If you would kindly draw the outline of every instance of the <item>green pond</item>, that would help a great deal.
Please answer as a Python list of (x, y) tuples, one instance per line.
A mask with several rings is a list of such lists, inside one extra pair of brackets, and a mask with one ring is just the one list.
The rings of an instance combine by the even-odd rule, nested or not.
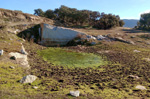
[(84, 67), (82, 68), (89, 67), (94, 67), (102, 65), (105, 65), (106, 63), (107, 62), (103, 60), (102, 57), (99, 56), (91, 53), (83, 53), (75, 52), (71, 50), (58, 48), (49, 48), (44, 50), (38, 51), (38, 53), (44, 60), (50, 62), (48, 63), (53, 63), (56, 67), (56, 65), (60, 66), (71, 67)]

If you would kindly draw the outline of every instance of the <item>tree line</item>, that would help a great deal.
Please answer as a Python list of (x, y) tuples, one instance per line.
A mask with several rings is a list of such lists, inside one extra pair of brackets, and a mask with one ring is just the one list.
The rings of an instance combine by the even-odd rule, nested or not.
[(63, 5), (59, 8), (54, 9), (56, 10), (47, 9), (49, 10), (44, 11), (41, 9), (35, 9), (34, 11), (34, 15), (45, 17), (55, 20), (59, 20), (59, 21), (67, 26), (91, 26), (95, 28), (102, 29), (109, 29), (115, 27), (122, 27), (124, 24), (123, 20), (120, 20), (120, 17), (117, 15), (101, 13), (97, 11), (83, 10), (78, 10), (74, 8), (70, 8), (66, 6)]
[(142, 30), (146, 30), (150, 31), (150, 13), (144, 13), (143, 15), (142, 13), (139, 21), (137, 24), (137, 27), (135, 27)]

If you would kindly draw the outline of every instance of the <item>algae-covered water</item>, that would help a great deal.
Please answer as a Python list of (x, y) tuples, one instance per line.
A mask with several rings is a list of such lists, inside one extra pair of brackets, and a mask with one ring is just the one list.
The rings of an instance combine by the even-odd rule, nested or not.
[(44, 60), (54, 64), (55, 65), (63, 66), (68, 67), (94, 67), (106, 64), (106, 62), (102, 59), (103, 58), (99, 56), (91, 53), (83, 53), (75, 52), (71, 50), (64, 49), (58, 48), (49, 48), (44, 50), (38, 51), (38, 53)]

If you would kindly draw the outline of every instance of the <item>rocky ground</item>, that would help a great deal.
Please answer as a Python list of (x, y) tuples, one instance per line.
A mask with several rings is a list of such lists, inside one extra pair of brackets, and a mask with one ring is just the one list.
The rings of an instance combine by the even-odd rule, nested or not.
[[(37, 18), (32, 22), (27, 21), (26, 25), (18, 17), (16, 21), (10, 19), (8, 23), (9, 16), (13, 15), (14, 12), (5, 14), (4, 18), (4, 10), (2, 15), (5, 20), (1, 21), (0, 34), (0, 50), (4, 51), (3, 55), (0, 56), (0, 98), (5, 99), (38, 99), (36, 98), (45, 99), (75, 99), (73, 98), (82, 99), (140, 99), (150, 99), (150, 64), (149, 66), (150, 58), (150, 49), (149, 51), (150, 38), (149, 33), (137, 30), (126, 28), (117, 28), (109, 30), (83, 29), (74, 29), (94, 36), (101, 35), (107, 37), (107, 39), (97, 40), (95, 45), (91, 46), (82, 45), (74, 46), (58, 47), (64, 50), (73, 51), (79, 53), (92, 53), (96, 55), (101, 56), (103, 60), (107, 61), (107, 64), (94, 67), (89, 67), (85, 68), (79, 67), (71, 68), (59, 65), (59, 66), (47, 61), (36, 52), (52, 47), (46, 47), (35, 43), (17, 36), (21, 32), (30, 28), (36, 24)], [(11, 21), (11, 25), (7, 24)], [(18, 16), (21, 16), (23, 18), (22, 14)], [(42, 20), (37, 22), (43, 22)], [(29, 62), (23, 62), (27, 60)], [(22, 46), (25, 48), (23, 49)]]

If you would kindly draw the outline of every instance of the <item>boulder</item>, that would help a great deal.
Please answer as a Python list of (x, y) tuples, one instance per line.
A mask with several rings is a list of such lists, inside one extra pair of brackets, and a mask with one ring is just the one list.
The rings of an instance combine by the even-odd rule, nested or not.
[(97, 40), (102, 40), (106, 38), (107, 37), (101, 36), (103, 35), (99, 35), (95, 38), (97, 38)]
[(33, 75), (26, 75), (28, 76), (24, 76), (20, 81), (20, 83), (31, 83), (37, 79), (37, 77)]
[(9, 53), (10, 58), (11, 57), (14, 57), (15, 60), (20, 59), (28, 60), (27, 59), (27, 55), (22, 54), (17, 52), (13, 52)]
[(138, 85), (134, 88), (141, 90), (146, 90), (145, 86), (139, 85)]
[(0, 56), (2, 56), (4, 51), (2, 50), (0, 50)]
[(78, 97), (80, 95), (80, 91), (70, 91), (70, 95), (75, 96), (73, 97)]
[(18, 62), (21, 66), (27, 68), (25, 67), (29, 68), (28, 60), (27, 59), (27, 55), (21, 54), (17, 52), (13, 52), (9, 53), (10, 58), (12, 58), (17, 61), (17, 64)]

